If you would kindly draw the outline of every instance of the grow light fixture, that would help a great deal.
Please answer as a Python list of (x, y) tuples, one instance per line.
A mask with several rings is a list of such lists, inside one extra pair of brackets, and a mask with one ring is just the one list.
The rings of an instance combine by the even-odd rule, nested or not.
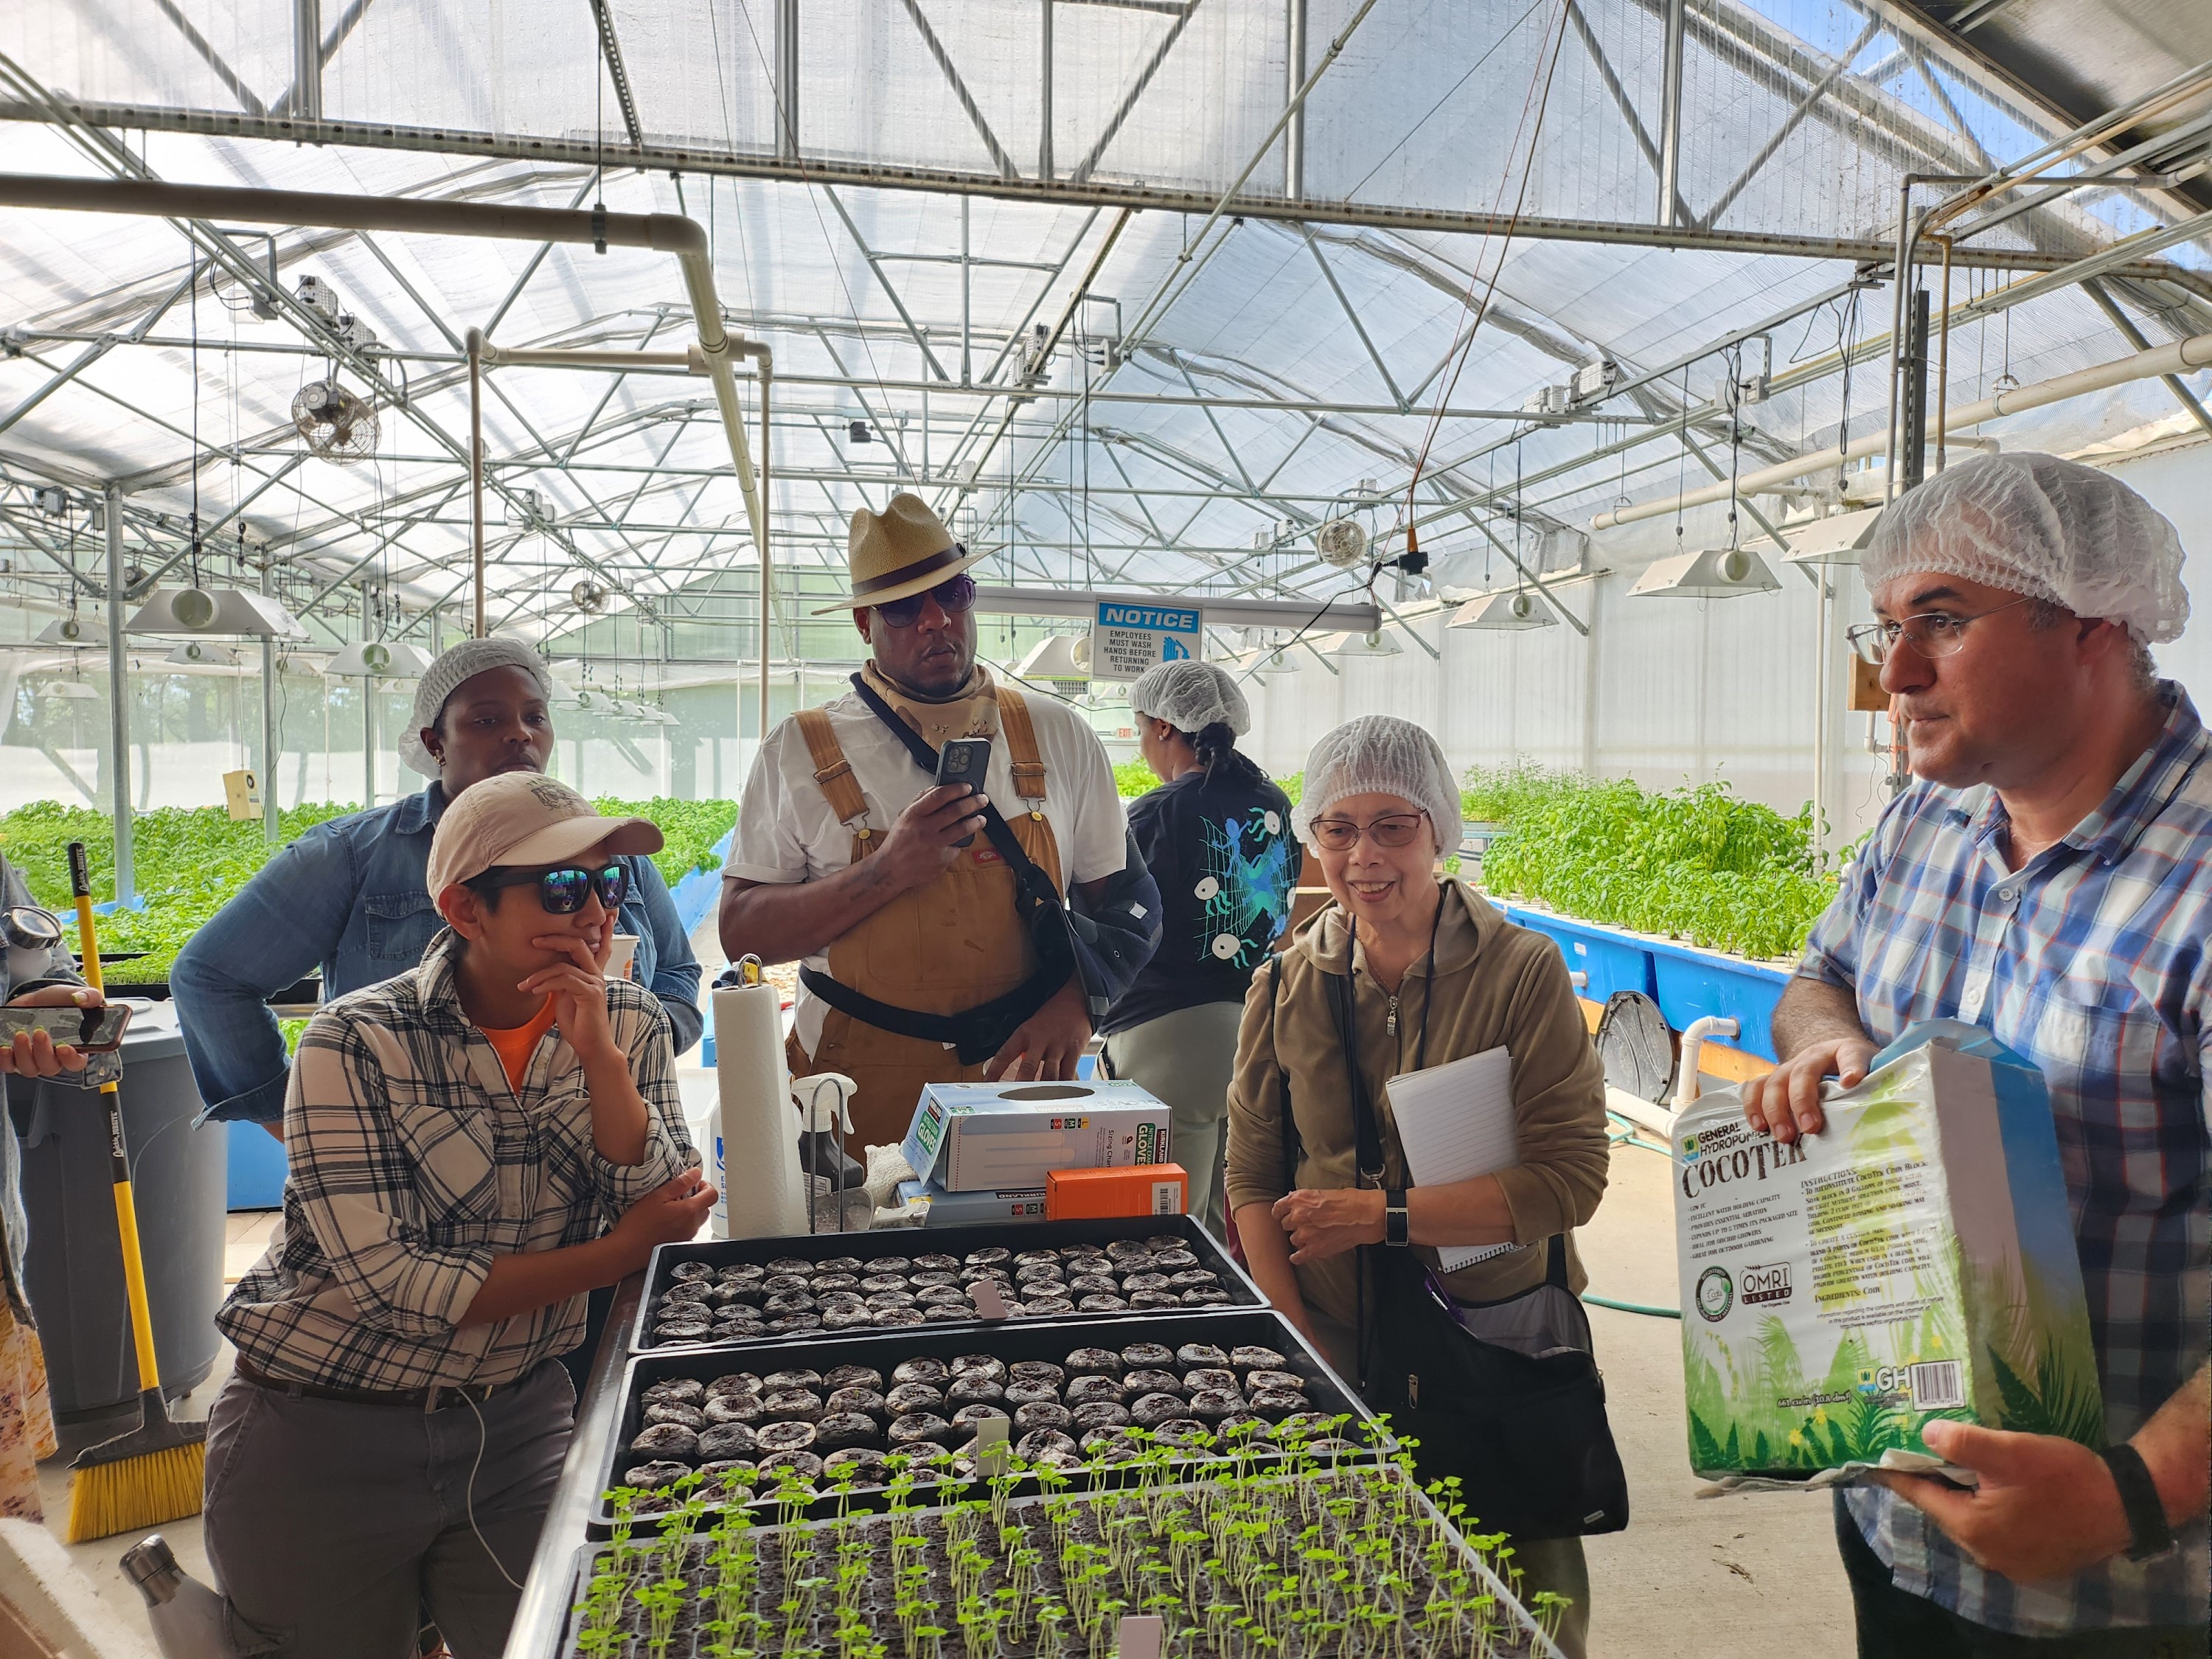
[(1387, 629), (1380, 629), (1365, 634), (1349, 633), (1340, 635), (1337, 642), (1326, 649), (1326, 654), (1340, 659), (1353, 658), (1383, 658), (1401, 654), (1401, 647)]
[(40, 688), (41, 695), (67, 701), (98, 701), (100, 694), (92, 686), (76, 679), (62, 679), (50, 682)]
[(1053, 681), (1088, 681), (1090, 678), (1090, 641), (1087, 635), (1054, 635), (1039, 641), (1018, 661), (1012, 671), (1018, 677)]
[(108, 641), (106, 630), (102, 623), (81, 617), (73, 614), (51, 623), (35, 636), (36, 642), (42, 645), (67, 648), (105, 648)]
[[(1783, 557), (1787, 563), (1803, 565), (1818, 564), (1857, 565), (1862, 553), (1870, 541), (1882, 512), (1881, 508), (1849, 512), (1780, 527), (1790, 544)], [(1752, 544), (1764, 551), (1773, 547), (1771, 538), (1762, 538)]]
[(306, 638), (307, 631), (278, 599), (235, 588), (158, 589), (125, 625), (127, 633), (262, 637)]
[(164, 660), (179, 665), (201, 666), (235, 666), (240, 661), (239, 652), (234, 647), (191, 640), (178, 646), (166, 654)]
[(324, 671), (327, 675), (355, 678), (417, 678), (430, 666), (430, 659), (418, 647), (404, 641), (364, 641), (349, 645), (334, 657)]
[(1728, 598), (1778, 589), (1781, 584), (1758, 555), (1742, 548), (1719, 548), (1669, 556), (1651, 563), (1630, 590), (1630, 597)]
[(1475, 629), (1505, 631), (1520, 631), (1555, 625), (1559, 618), (1548, 603), (1538, 593), (1526, 590), (1501, 591), (1477, 597), (1460, 607), (1445, 625), (1452, 629)]

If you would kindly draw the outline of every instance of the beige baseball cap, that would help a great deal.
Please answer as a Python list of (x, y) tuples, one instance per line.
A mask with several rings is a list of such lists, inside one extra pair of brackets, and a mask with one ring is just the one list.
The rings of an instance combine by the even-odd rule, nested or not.
[(495, 775), (465, 790), (447, 806), (434, 831), (427, 871), (428, 890), (434, 896), (496, 866), (556, 866), (601, 845), (613, 854), (644, 854), (661, 850), (665, 839), (657, 826), (643, 817), (604, 817), (574, 789), (540, 774), (511, 773)]

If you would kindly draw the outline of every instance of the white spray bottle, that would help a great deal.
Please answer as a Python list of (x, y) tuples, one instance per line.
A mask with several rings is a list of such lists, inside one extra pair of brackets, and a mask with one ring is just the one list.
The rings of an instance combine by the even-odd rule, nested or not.
[(163, 1659), (240, 1659), (240, 1653), (232, 1636), (227, 1603), (222, 1595), (184, 1572), (164, 1539), (156, 1533), (141, 1540), (121, 1557), (119, 1564), (146, 1601), (149, 1622)]

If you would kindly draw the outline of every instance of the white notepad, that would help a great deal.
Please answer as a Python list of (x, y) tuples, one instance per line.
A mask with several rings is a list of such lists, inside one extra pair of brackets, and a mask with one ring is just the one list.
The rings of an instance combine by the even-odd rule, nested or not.
[[(1503, 1045), (1474, 1055), (1390, 1079), (1385, 1088), (1411, 1176), (1416, 1185), (1436, 1186), (1468, 1180), (1518, 1164), (1517, 1130), (1511, 1091), (1511, 1059)], [(1439, 1249), (1439, 1269), (1449, 1273), (1515, 1248), (1510, 1243), (1485, 1246), (1446, 1247)]]

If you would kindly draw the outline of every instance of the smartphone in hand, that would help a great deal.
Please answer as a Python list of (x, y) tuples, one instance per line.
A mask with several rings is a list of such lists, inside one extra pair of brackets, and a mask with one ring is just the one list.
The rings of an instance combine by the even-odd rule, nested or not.
[(133, 1011), (125, 1004), (109, 1004), (99, 1006), (0, 1006), (0, 1043), (11, 1042), (17, 1033), (46, 1030), (56, 1046), (68, 1045), (85, 1053), (110, 1053), (118, 1048)]
[[(991, 741), (984, 737), (949, 739), (940, 749), (936, 779), (938, 785), (964, 785), (978, 793), (981, 793), (990, 757)], [(971, 844), (975, 837), (971, 834), (952, 844), (963, 848)]]

